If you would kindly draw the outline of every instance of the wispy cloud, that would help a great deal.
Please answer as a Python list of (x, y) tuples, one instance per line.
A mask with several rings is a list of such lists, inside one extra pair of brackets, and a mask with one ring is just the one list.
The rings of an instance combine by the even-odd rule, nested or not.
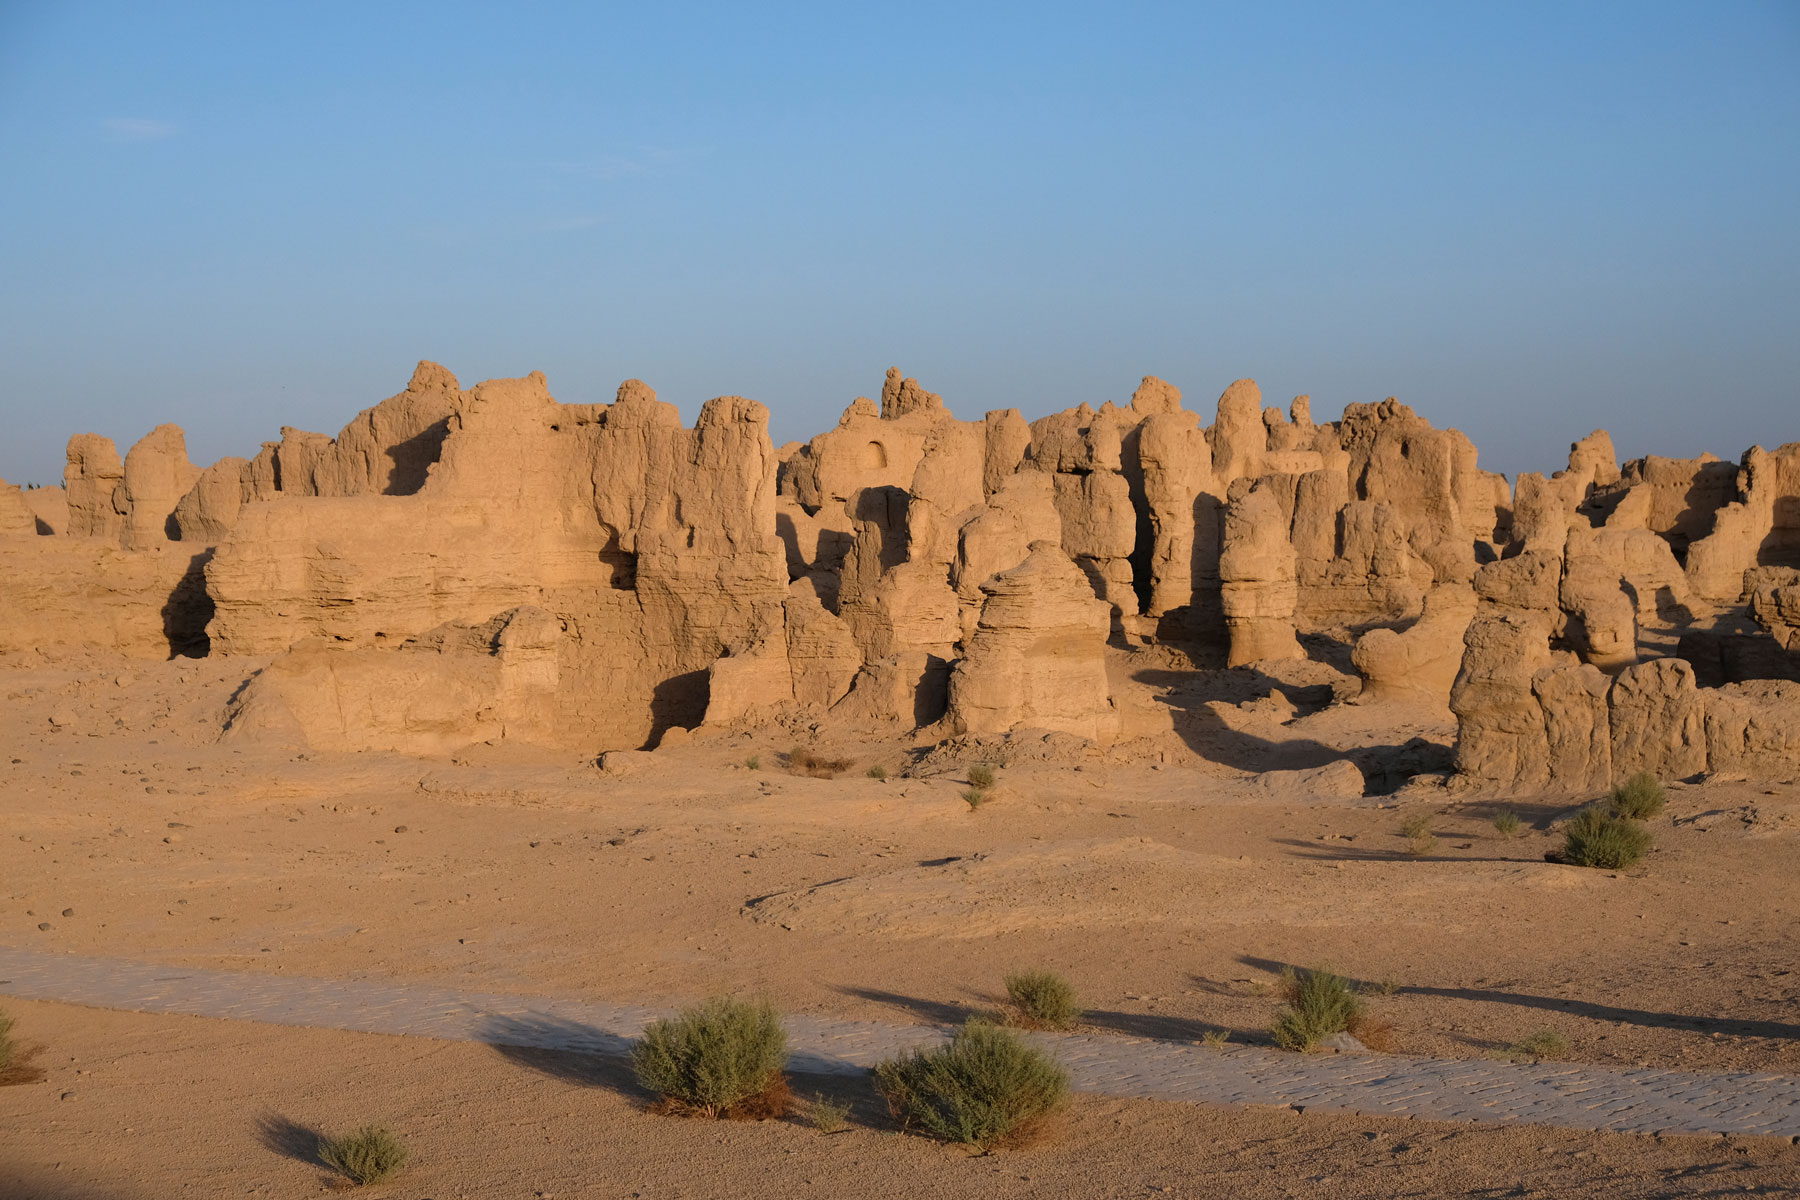
[(177, 131), (177, 127), (169, 122), (151, 119), (126, 117), (117, 117), (103, 120), (103, 127), (117, 140), (136, 142), (146, 142), (163, 140), (172, 137)]
[(549, 163), (550, 169), (557, 174), (595, 181), (610, 181), (655, 175), (695, 157), (692, 151), (650, 147), (629, 154), (592, 156), (578, 160)]

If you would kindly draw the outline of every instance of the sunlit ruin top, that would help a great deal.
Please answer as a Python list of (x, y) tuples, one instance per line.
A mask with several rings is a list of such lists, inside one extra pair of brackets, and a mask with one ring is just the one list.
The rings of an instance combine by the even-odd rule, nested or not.
[[(631, 752), (749, 726), (883, 731), (924, 745), (961, 739), (1020, 754), (1099, 754), (1257, 770), (1261, 748), (1294, 743), (1315, 784), (1357, 794), (1409, 787), (1583, 792), (1646, 769), (1662, 777), (1793, 775), (1800, 753), (1800, 443), (1719, 458), (1618, 460), (1603, 430), (1574, 443), (1565, 469), (1508, 480), (1479, 468), (1474, 444), (1390, 399), (1316, 422), (1305, 397), (1269, 408), (1252, 380), (1230, 383), (1206, 420), (1168, 382), (1146, 377), (1131, 397), (1027, 421), (1014, 409), (963, 420), (916, 381), (890, 369), (878, 400), (856, 398), (835, 427), (803, 443), (772, 446), (765, 407), (741, 396), (709, 400), (691, 428), (642, 381), (625, 381), (611, 405), (561, 405), (539, 374), (463, 387), (444, 367), (422, 362), (404, 391), (362, 412), (334, 437), (288, 428), (252, 456), (194, 466), (179, 427), (162, 424), (125, 453), (93, 433), (71, 438), (62, 487), (0, 486), (0, 651), (241, 658), (245, 680), (217, 721), (221, 738), (282, 738), (324, 749), (446, 754), (477, 743), (515, 743), (580, 753)], [(1296, 722), (1368, 706), (1455, 717), (1454, 750), (1422, 740), (1342, 751)]]

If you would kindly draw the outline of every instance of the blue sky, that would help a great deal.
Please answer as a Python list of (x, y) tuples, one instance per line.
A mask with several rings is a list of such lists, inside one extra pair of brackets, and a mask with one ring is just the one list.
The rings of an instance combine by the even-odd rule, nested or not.
[(68, 434), (95, 430), (126, 445), (162, 420), (183, 424), (196, 462), (253, 451), (286, 424), (333, 433), (358, 410), (400, 389), (418, 358), (441, 360), (465, 382), (543, 369), (563, 401), (607, 400), (621, 378), (641, 376), (692, 417), (706, 397), (737, 392), (770, 405), (777, 441), (818, 432), (897, 363), (967, 417), (1010, 406), (1034, 416), (1083, 401), (1125, 400), (1145, 372), (1171, 379), (1204, 414), (1231, 379), (1254, 376), (1271, 404), (1308, 391), (1318, 416), (1391, 395), (1471, 435), (1494, 470), (1554, 469), (1589, 428), (1610, 428), (1622, 454), (1740, 454), (1749, 444), (1800, 440), (1800, 3), (987, 5), (110, 4), (0, 0), (0, 476), (54, 482)]

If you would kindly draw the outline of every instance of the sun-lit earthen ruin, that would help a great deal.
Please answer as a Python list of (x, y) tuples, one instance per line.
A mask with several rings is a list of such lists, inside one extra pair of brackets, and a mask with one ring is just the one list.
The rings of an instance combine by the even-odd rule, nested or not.
[(441, 753), (484, 741), (598, 752), (650, 750), (700, 731), (774, 723), (881, 727), (923, 743), (959, 737), (1098, 749), (1161, 761), (1215, 760), (1252, 770), (1297, 718), (1344, 705), (1455, 713), (1454, 749), (1422, 742), (1281, 759), (1311, 770), (1350, 758), (1372, 791), (1431, 781), (1462, 789), (1589, 791), (1643, 769), (1664, 776), (1792, 774), (1800, 764), (1800, 443), (1746, 452), (1741, 460), (1644, 458), (1620, 465), (1605, 431), (1574, 443), (1565, 469), (1508, 480), (1478, 467), (1476, 446), (1389, 398), (1316, 423), (1305, 396), (1273, 409), (1249, 379), (1230, 384), (1209, 424), (1165, 381), (1148, 377), (1129, 399), (1027, 420), (1010, 408), (967, 421), (899, 370), (810, 442), (773, 446), (763, 405), (737, 396), (709, 400), (691, 429), (641, 381), (626, 381), (611, 405), (561, 405), (539, 374), (463, 387), (446, 368), (422, 362), (404, 391), (361, 413), (334, 438), (287, 427), (253, 456), (194, 466), (179, 427), (160, 425), (125, 454), (92, 433), (71, 438), (62, 488), (0, 489), (0, 651), (76, 646), (145, 657), (242, 657), (246, 681), (219, 719), (223, 738), (285, 737), (323, 749)]

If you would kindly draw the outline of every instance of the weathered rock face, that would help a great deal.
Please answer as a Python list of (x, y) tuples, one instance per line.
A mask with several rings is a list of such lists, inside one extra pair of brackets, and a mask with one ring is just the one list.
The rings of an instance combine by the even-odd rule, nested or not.
[(1037, 542), (1024, 562), (983, 582), (981, 617), (963, 658), (956, 664), (949, 681), (949, 721), (958, 733), (997, 734), (1028, 728), (1070, 733), (1101, 742), (1110, 742), (1118, 731), (1118, 718), (1108, 692), (1104, 649), (1111, 621), (1107, 605), (1095, 599), (1083, 573), (1053, 542)]
[(0, 481), (0, 537), (11, 536), (36, 536), (38, 532), (36, 514), (24, 498), (23, 488)]
[(416, 495), (282, 498), (247, 505), (206, 571), (218, 609), (212, 628), (215, 645), (226, 653), (273, 653), (307, 636), (363, 648), (397, 644), (445, 623), (480, 625), (494, 614), (523, 606), (543, 608), (565, 629), (563, 701), (570, 710), (562, 731), (616, 745), (642, 745), (671, 724), (696, 725), (707, 708), (707, 667), (728, 650), (782, 635), (788, 573), (774, 533), (774, 459), (762, 406), (732, 396), (708, 402), (692, 431), (682, 428), (676, 411), (633, 380), (612, 406), (564, 406), (553, 401), (541, 376), (484, 383), (465, 395), (425, 486)]
[(1286, 522), (1278, 500), (1271, 489), (1255, 487), (1234, 498), (1224, 511), (1223, 548), (1219, 564), (1222, 606), (1229, 642), (1228, 666), (1238, 666), (1260, 661), (1301, 657), (1293, 621), (1296, 598), (1294, 550), (1286, 535)]
[(1459, 719), (1456, 765), (1460, 773), (1478, 780), (1530, 788), (1548, 784), (1548, 742), (1541, 703), (1531, 688), (1534, 675), (1555, 665), (1548, 647), (1550, 622), (1540, 612), (1494, 606), (1478, 612), (1465, 631), (1465, 651), (1450, 695), (1450, 707)]
[(71, 438), (67, 450), (64, 486), (69, 514), (68, 531), (70, 536), (118, 539), (124, 516), (115, 506), (114, 497), (123, 479), (123, 465), (112, 440), (95, 434), (82, 434)]
[(245, 470), (244, 478), (252, 495), (265, 499), (275, 495), (333, 497), (375, 494), (409, 495), (421, 490), (431, 465), (437, 461), (452, 417), (464, 400), (456, 377), (437, 363), (422, 361), (404, 391), (360, 413), (335, 438), (284, 427), (281, 442), (267, 443)]
[(177, 425), (165, 424), (155, 428), (131, 448), (124, 461), (122, 478), (113, 502), (123, 519), (121, 535), (125, 549), (145, 548), (180, 537), (172, 518), (178, 504), (201, 474), (187, 459), (184, 433)]
[(1365, 681), (1360, 699), (1364, 703), (1398, 701), (1447, 706), (1462, 661), (1465, 634), (1476, 610), (1476, 596), (1466, 588), (1444, 587), (1426, 599), (1423, 616), (1403, 631), (1381, 628), (1371, 630), (1356, 641), (1352, 661)]
[(56, 646), (93, 646), (135, 657), (164, 659), (179, 655), (199, 655), (207, 652), (206, 626), (212, 611), (202, 574), (206, 555), (172, 544), (132, 553), (105, 539), (38, 536), (0, 538), (0, 653), (20, 653)]
[(1790, 443), (1771, 453), (1757, 446), (1746, 453), (1737, 477), (1739, 497), (1716, 511), (1711, 531), (1689, 545), (1686, 566), (1689, 582), (1695, 594), (1717, 603), (1734, 604), (1744, 597), (1745, 572), (1757, 566), (1800, 567), (1800, 443)]
[(276, 733), (296, 737), (317, 749), (390, 750), (420, 754), (446, 753), (477, 740), (556, 744), (562, 631), (555, 619), (541, 609), (522, 606), (476, 626), (453, 624), (440, 627), (390, 650), (345, 648), (319, 639), (298, 644), (257, 673), (233, 703), (226, 725), (227, 737)]
[(66, 495), (63, 487), (55, 485), (28, 489), (23, 492), (23, 500), (36, 518), (36, 532), (41, 535), (66, 535), (69, 531), (69, 512)]
[(1790, 775), (1800, 758), (1800, 682), (1766, 680), (1728, 685), (1704, 692), (1706, 753), (1709, 770), (1717, 772), (1742, 773), (1751, 777), (1780, 777)]

